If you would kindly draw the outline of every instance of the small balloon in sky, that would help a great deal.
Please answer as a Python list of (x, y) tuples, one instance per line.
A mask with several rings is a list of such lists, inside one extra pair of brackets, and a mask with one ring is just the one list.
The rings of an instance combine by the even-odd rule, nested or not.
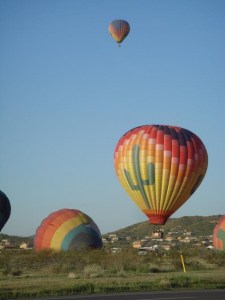
[(112, 21), (109, 25), (109, 32), (114, 40), (119, 44), (121, 44), (125, 38), (126, 38), (130, 31), (130, 26), (128, 22), (124, 20), (119, 19)]
[(132, 129), (123, 135), (117, 143), (114, 153), (114, 165), (117, 176), (121, 184), (130, 197), (148, 218), (151, 224), (163, 225), (171, 215), (185, 203), (196, 190), (202, 181), (206, 173), (208, 162), (208, 157), (206, 149), (199, 137), (189, 130), (177, 126), (157, 125), (144, 125)]
[(35, 237), (34, 238), (34, 247), (37, 251), (45, 249), (50, 249), (58, 251), (77, 250), (81, 250), (91, 248), (102, 248), (102, 240), (100, 231), (98, 227), (94, 221), (90, 217), (84, 213), (76, 209), (61, 209), (52, 213), (46, 218), (42, 221), (39, 227), (37, 228)]
[(0, 192), (0, 233), (2, 229), (7, 222), (10, 216), (11, 212), (11, 205), (9, 200), (7, 196), (1, 191)]
[(220, 218), (218, 223), (215, 227), (213, 233), (213, 245), (215, 249), (221, 250), (225, 250), (225, 216), (224, 216)]

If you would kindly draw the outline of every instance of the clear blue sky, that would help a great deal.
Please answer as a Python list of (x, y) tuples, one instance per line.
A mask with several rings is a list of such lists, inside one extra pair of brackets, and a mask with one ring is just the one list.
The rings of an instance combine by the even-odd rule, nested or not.
[[(225, 0), (37, 0), (0, 0), (0, 188), (10, 199), (12, 208), (11, 217), (1, 232), (12, 235), (28, 236), (34, 234), (41, 221), (53, 211), (63, 208), (73, 208), (78, 209), (89, 215), (97, 224), (101, 232), (105, 233), (146, 220), (146, 218), (129, 198), (118, 181), (114, 170), (113, 159), (114, 149), (118, 140), (125, 132), (134, 127), (145, 124), (165, 124), (181, 126), (195, 132), (204, 142), (208, 150), (209, 164), (206, 177), (197, 191), (173, 216), (206, 215), (225, 214), (225, 183), (224, 179), (225, 161)], [(111, 21), (118, 18), (126, 19), (130, 24), (131, 30), (129, 35), (119, 48), (108, 32), (108, 26)]]

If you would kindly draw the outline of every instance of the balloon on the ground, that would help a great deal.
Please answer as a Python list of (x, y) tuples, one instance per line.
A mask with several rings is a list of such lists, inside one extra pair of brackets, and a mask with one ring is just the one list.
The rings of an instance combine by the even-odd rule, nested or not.
[(11, 205), (9, 200), (7, 196), (1, 191), (0, 192), (0, 232), (4, 226), (7, 222), (10, 216), (11, 212)]
[(206, 149), (199, 137), (189, 130), (175, 126), (157, 125), (144, 125), (133, 129), (124, 134), (119, 141), (116, 146), (114, 154), (114, 165), (117, 176), (120, 182), (130, 197), (149, 219), (150, 223), (163, 225), (167, 220), (196, 190), (202, 181), (207, 169), (208, 157)]
[(78, 210), (74, 209), (61, 209), (52, 213), (46, 218), (42, 221), (39, 227), (37, 228), (36, 233), (34, 240), (34, 248), (37, 250), (50, 249), (59, 251), (61, 250), (65, 251), (70, 250), (79, 250), (91, 248), (102, 248), (102, 240), (100, 231), (98, 227), (94, 221), (90, 217), (84, 213)]
[(112, 37), (116, 42), (120, 44), (126, 38), (130, 31), (130, 26), (128, 22), (124, 20), (119, 19), (112, 21), (109, 25), (109, 31)]
[(213, 247), (216, 249), (221, 250), (225, 250), (225, 216), (224, 216), (220, 218), (218, 223), (215, 227), (213, 233)]

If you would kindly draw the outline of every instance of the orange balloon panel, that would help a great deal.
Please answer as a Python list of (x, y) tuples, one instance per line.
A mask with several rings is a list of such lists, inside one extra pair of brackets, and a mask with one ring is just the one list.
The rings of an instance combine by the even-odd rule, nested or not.
[(144, 125), (133, 129), (124, 134), (116, 145), (114, 156), (114, 164), (116, 173), (120, 182), (131, 198), (146, 215), (152, 224), (165, 224), (166, 220), (194, 193), (202, 181), (207, 169), (208, 159), (206, 148), (200, 138), (190, 131), (186, 129), (175, 126), (155, 125)]

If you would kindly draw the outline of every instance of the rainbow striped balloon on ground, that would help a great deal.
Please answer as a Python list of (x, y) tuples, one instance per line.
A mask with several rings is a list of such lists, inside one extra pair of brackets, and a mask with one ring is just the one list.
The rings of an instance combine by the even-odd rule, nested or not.
[(50, 249), (58, 251), (63, 250), (63, 251), (72, 250), (80, 250), (90, 248), (102, 248), (102, 240), (100, 231), (98, 227), (94, 221), (87, 215), (80, 211), (75, 209), (62, 209), (52, 213), (46, 218), (42, 222), (38, 228), (37, 227), (36, 234), (34, 240), (34, 247), (37, 251), (45, 249)]
[(196, 190), (202, 181), (207, 169), (208, 158), (206, 149), (200, 138), (190, 131), (186, 129), (175, 126), (157, 125), (145, 125), (134, 128), (123, 135), (116, 146), (114, 156), (114, 164), (116, 173), (120, 182), (131, 198), (149, 219), (150, 223), (155, 224), (163, 225), (166, 221)]
[(213, 245), (215, 249), (221, 250), (225, 250), (225, 216), (222, 216), (219, 221), (214, 230), (213, 235)]

